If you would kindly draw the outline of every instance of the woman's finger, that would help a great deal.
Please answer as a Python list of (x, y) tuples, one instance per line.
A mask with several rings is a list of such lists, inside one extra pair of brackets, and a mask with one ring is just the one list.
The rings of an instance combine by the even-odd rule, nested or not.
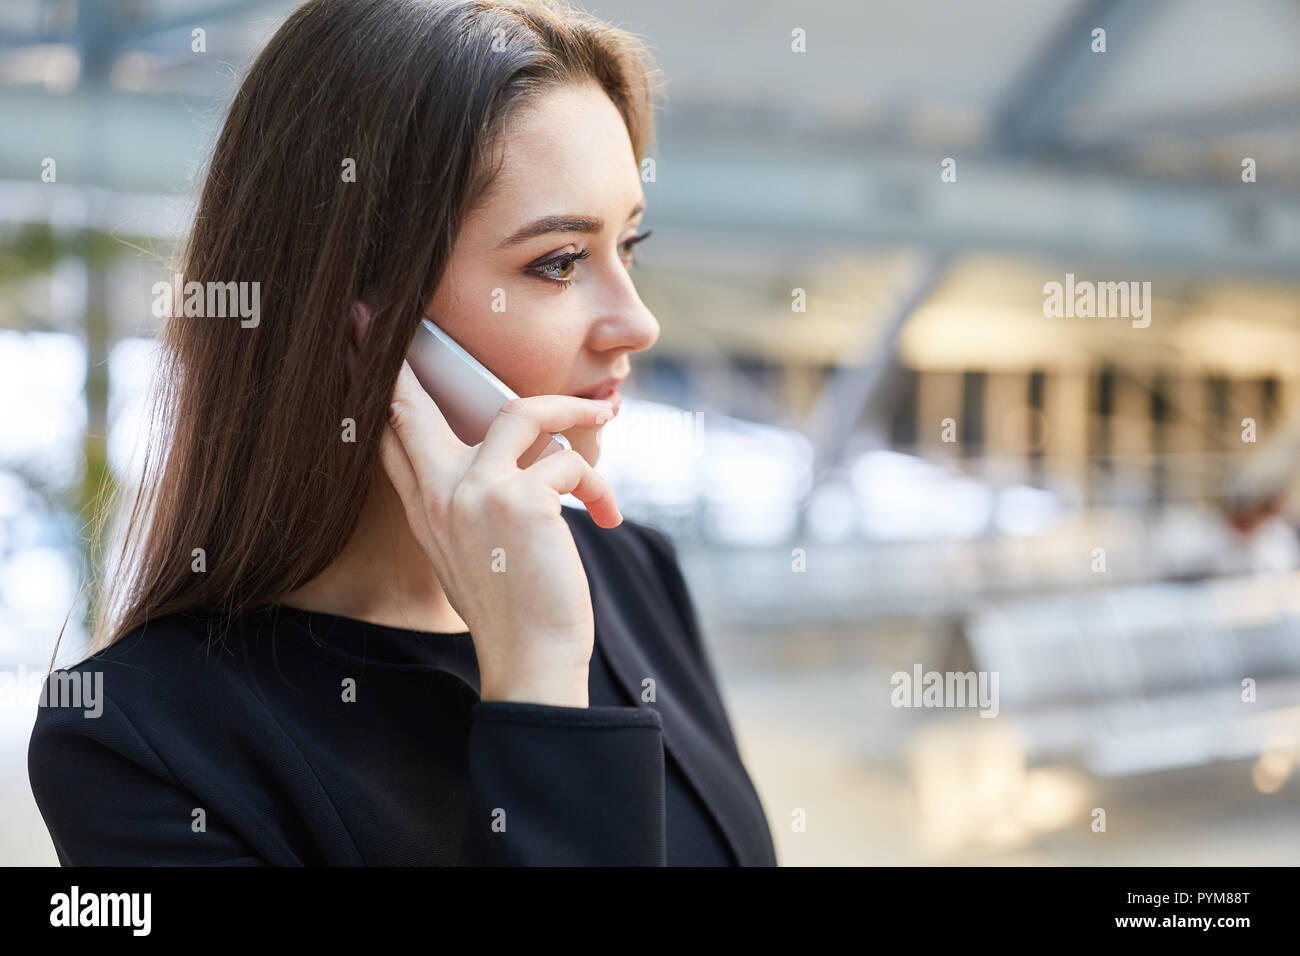
[(541, 459), (524, 469), (523, 474), (540, 481), (560, 494), (572, 494), (583, 502), (592, 518), (599, 526), (607, 528), (617, 527), (623, 520), (608, 482), (576, 451), (566, 450)]
[(515, 466), (520, 458), (534, 443), (542, 432), (555, 433), (574, 427), (593, 427), (606, 423), (612, 416), (612, 403), (564, 395), (539, 395), (508, 400), (491, 422), (475, 462), (494, 467)]
[(437, 406), (421, 385), (407, 361), (403, 360), (390, 403), (389, 424), (399, 441), (416, 476), (427, 476), (438, 483), (439, 487), (449, 491), (457, 471), (457, 463), (469, 449), (456, 435)]
[(409, 511), (413, 505), (421, 501), (418, 479), (397, 434), (390, 425), (385, 424), (381, 433), (380, 448), (380, 460), (383, 468), (403, 504)]

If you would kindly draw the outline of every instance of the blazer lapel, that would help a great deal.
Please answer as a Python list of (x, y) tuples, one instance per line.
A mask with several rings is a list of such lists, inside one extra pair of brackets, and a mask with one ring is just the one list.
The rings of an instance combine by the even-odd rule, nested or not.
[[(641, 642), (632, 634), (627, 621), (614, 604), (609, 586), (596, 587), (593, 581), (592, 598), (596, 638), (629, 702), (634, 706), (655, 708), (661, 714), (664, 745), (700, 796), (741, 865), (771, 864), (762, 849), (736, 833), (734, 822), (755, 816), (756, 800), (753, 806), (741, 796), (753, 786), (747, 778), (730, 781), (731, 786), (721, 786), (718, 759), (709, 752), (705, 730), (683, 707), (659, 707), (641, 700), (641, 686), (643, 678), (661, 673), (645, 647), (657, 638), (650, 634)], [(723, 727), (711, 729), (720, 741), (729, 732)], [(758, 808), (759, 821), (766, 832), (767, 823)]]

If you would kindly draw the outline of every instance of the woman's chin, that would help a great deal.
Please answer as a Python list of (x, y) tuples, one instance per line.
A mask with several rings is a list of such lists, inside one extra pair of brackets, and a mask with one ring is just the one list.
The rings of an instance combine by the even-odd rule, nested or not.
[(563, 433), (570, 443), (573, 449), (579, 453), (590, 465), (595, 466), (600, 454), (600, 433), (603, 426), (590, 428), (575, 428), (567, 430)]

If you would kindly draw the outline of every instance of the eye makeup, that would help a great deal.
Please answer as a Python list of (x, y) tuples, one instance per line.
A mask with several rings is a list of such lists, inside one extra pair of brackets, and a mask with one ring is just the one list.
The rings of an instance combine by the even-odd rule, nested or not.
[[(534, 276), (544, 281), (566, 287), (572, 280), (572, 276), (577, 262), (590, 257), (590, 250), (584, 249), (577, 252), (563, 254), (541, 262), (529, 265), (525, 270), (527, 274)], [(629, 268), (632, 264), (632, 248), (638, 243), (649, 237), (652, 231), (647, 231), (629, 238), (619, 245), (619, 258)]]
[(585, 249), (575, 253), (567, 253), (535, 265), (527, 267), (530, 273), (546, 281), (567, 284), (570, 280), (576, 262), (589, 257), (589, 251)]
[(646, 230), (645, 232), (631, 237), (623, 242), (619, 248), (628, 250), (624, 253), (620, 255), (630, 259), (632, 254), (631, 250), (637, 244), (648, 238), (652, 234), (652, 230)]

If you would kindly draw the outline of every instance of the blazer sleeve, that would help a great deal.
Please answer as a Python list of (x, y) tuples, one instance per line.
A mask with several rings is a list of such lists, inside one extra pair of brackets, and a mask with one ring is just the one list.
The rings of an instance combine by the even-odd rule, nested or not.
[(665, 773), (661, 716), (650, 708), (607, 706), (582, 708), (508, 701), (479, 701), (473, 707), (469, 744), (470, 797), (468, 801), (461, 862), (466, 865), (541, 865), (666, 866), (665, 817)]
[[(666, 866), (665, 773), (661, 716), (649, 708), (606, 706), (583, 708), (501, 701), (476, 702), (472, 706), (468, 747), (469, 784), (458, 864), (476, 866), (561, 865)], [(204, 804), (177, 779), (123, 711), (106, 697), (102, 715), (93, 719), (70, 707), (40, 707), (29, 744), (28, 769), (32, 790), (62, 866), (275, 866), (233, 830), (209, 813), (202, 833), (193, 831), (194, 810)]]
[[(40, 706), (28, 747), (28, 772), (33, 795), (53, 841), (61, 866), (207, 866), (268, 866), (243, 839), (210, 814), (203, 816), (203, 829), (195, 830), (196, 811), (204, 803), (178, 783), (122, 710), (108, 698), (99, 717), (87, 717), (79, 708)], [(48, 676), (41, 700), (48, 700)]]

